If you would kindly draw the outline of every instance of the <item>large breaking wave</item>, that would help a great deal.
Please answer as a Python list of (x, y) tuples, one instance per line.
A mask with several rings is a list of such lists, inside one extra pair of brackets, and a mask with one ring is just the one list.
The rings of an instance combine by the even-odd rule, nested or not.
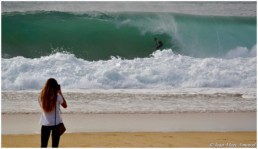
[(229, 51), (238, 47), (244, 47), (250, 50), (256, 43), (256, 17), (208, 16), (199, 16), (170, 13), (125, 12), (113, 13), (92, 12), (78, 13), (47, 11), (36, 11), (34, 12), (8, 12), (2, 13), (2, 57), (7, 58), (22, 56), (28, 58), (38, 58), (42, 56), (48, 56), (56, 52), (61, 52), (65, 51), (73, 54), (77, 57), (87, 60), (107, 60), (112, 56), (117, 56), (128, 59), (133, 59), (139, 57), (149, 57), (150, 54), (156, 51), (153, 38), (156, 37), (163, 41), (165, 49), (171, 49), (178, 54), (203, 58), (208, 57), (224, 57)]

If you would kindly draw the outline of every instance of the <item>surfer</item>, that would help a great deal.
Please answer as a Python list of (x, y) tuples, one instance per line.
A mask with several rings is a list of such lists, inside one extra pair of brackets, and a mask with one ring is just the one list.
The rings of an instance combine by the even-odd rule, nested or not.
[(156, 50), (161, 48), (163, 45), (162, 41), (161, 41), (155, 37), (154, 39), (156, 43)]

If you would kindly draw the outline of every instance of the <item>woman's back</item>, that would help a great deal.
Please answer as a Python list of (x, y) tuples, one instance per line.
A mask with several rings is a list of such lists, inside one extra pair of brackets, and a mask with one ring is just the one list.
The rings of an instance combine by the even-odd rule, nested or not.
[(58, 94), (57, 97), (56, 104), (56, 108), (55, 108), (50, 112), (45, 112), (42, 108), (42, 115), (41, 113), (40, 124), (42, 124), (40, 125), (51, 126), (57, 125), (63, 122), (62, 121), (60, 114), (60, 105), (63, 104), (64, 101), (61, 95)]

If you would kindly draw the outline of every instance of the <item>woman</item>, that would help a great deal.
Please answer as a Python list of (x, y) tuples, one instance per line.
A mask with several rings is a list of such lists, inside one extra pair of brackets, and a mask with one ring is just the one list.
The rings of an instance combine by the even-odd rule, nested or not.
[(41, 132), (41, 147), (47, 147), (48, 142), (51, 130), (52, 132), (52, 147), (58, 147), (59, 143), (60, 137), (58, 129), (58, 124), (62, 123), (62, 120), (60, 114), (60, 105), (61, 105), (65, 108), (67, 108), (67, 104), (62, 94), (60, 86), (55, 79), (51, 78), (49, 79), (48, 79), (44, 87), (41, 92), (40, 104), (42, 109), (42, 112), (40, 120), (40, 124), (42, 125)]

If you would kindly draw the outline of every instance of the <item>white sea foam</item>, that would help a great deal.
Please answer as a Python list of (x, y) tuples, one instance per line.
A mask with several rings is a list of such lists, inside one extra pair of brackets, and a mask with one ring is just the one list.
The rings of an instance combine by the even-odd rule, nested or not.
[(251, 50), (247, 50), (249, 49), (245, 47), (240, 47), (240, 46), (236, 48), (231, 50), (227, 53), (225, 57), (228, 58), (244, 57), (256, 57), (257, 55), (257, 47), (256, 45), (252, 47)]
[(27, 90), (41, 89), (48, 78), (52, 77), (56, 78), (63, 88), (72, 89), (78, 89), (82, 88), (91, 89), (143, 89), (168, 89), (177, 87), (184, 88), (197, 88), (201, 87), (220, 88), (228, 87), (235, 88), (256, 87), (256, 57), (240, 57), (227, 59), (217, 58), (196, 58), (174, 54), (172, 50), (168, 49), (169, 50), (156, 51), (148, 58), (136, 58), (132, 60), (128, 60), (120, 58), (113, 57), (109, 60), (87, 61), (76, 57), (72, 54), (64, 53), (56, 53), (51, 55), (33, 59), (21, 57), (16, 57), (8, 59), (2, 58), (2, 89), (5, 90)]

